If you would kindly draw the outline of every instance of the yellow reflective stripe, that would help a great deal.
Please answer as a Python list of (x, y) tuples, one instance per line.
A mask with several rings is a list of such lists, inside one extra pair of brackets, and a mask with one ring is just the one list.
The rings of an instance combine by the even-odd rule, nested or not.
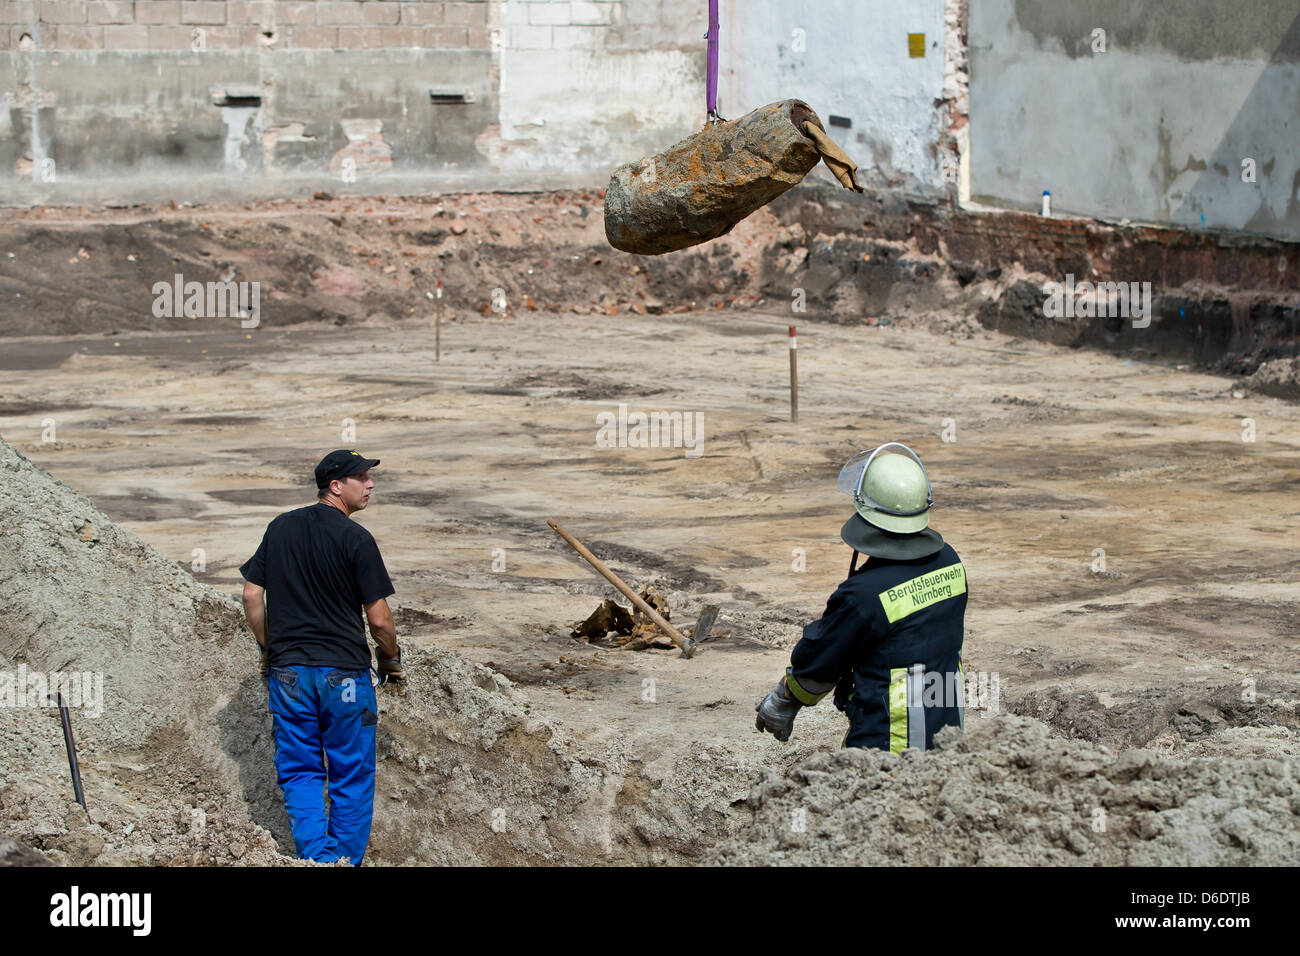
[(908, 737), (907, 704), (907, 668), (895, 668), (890, 670), (890, 684), (888, 692), (890, 728), (890, 753), (900, 753), (907, 747)]
[(817, 704), (827, 692), (820, 694), (813, 694), (803, 688), (788, 668), (785, 680), (786, 686), (792, 695), (802, 704), (806, 706), (812, 706)]
[(879, 595), (886, 617), (891, 624), (931, 604), (966, 593), (966, 582), (963, 565), (959, 562), (949, 566), (917, 577), (886, 590)]

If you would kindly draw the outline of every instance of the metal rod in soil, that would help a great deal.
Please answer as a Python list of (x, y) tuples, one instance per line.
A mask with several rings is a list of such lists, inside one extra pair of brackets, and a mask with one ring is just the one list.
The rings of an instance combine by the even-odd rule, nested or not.
[(798, 384), (796, 327), (790, 324), (789, 332), (790, 395), (791, 417), (792, 422), (798, 422)]
[(58, 691), (58, 702), (63, 733), (73, 784), (75, 801), (86, 809), (81, 777), (71, 725), (69, 711), (61, 691)]

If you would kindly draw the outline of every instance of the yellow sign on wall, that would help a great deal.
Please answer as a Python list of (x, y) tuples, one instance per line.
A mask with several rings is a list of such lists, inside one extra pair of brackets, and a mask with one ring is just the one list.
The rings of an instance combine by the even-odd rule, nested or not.
[(908, 33), (908, 50), (910, 58), (923, 58), (925, 55), (925, 33)]

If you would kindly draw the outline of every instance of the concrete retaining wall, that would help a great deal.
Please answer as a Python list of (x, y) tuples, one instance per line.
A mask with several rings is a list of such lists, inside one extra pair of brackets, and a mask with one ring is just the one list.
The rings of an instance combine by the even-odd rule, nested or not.
[(977, 201), (1037, 210), (1043, 189), (1051, 190), (1054, 210), (1083, 215), (1300, 239), (1300, 12), (1295, 0), (1257, 0), (1248, 4), (1228, 4), (1215, 0), (1090, 0), (1071, 4), (1050, 0), (981, 0), (972, 4), (969, 24), (972, 192)]

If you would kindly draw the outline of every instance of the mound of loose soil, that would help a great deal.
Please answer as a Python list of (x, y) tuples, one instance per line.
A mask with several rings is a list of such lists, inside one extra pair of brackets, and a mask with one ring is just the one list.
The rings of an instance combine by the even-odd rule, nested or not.
[(1250, 375), (1242, 383), (1256, 393), (1268, 395), (1293, 401), (1300, 400), (1300, 356), (1274, 359), (1264, 362)]
[(1141, 748), (1117, 755), (1106, 747), (1051, 737), (1047, 726), (1030, 718), (1010, 716), (969, 721), (965, 735), (949, 730), (939, 734), (939, 750), (929, 754), (852, 750), (818, 754), (789, 774), (765, 773), (749, 794), (753, 824), (710, 854), (709, 863), (729, 865), (973, 865), (1280, 865), (1300, 863), (1300, 759), (1163, 758)]
[(1210, 687), (1188, 683), (1145, 689), (1133, 698), (1104, 703), (1095, 692), (1033, 691), (1016, 700), (1011, 712), (1041, 720), (1062, 736), (1110, 746), (1113, 750), (1140, 747), (1185, 753), (1190, 745), (1214, 740), (1230, 729), (1268, 730), (1273, 739), (1300, 741), (1300, 687), (1268, 677), (1243, 683)]

